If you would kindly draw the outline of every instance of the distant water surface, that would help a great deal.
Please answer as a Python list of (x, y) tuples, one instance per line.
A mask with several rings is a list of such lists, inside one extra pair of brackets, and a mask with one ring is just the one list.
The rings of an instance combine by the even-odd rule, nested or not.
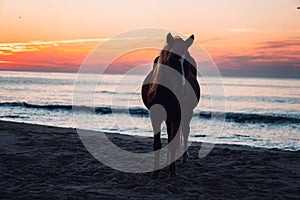
[[(65, 127), (75, 127), (76, 121), (80, 119), (80, 128), (113, 132), (151, 137), (153, 135), (148, 113), (141, 101), (140, 92), (140, 85), (145, 76), (137, 75), (128, 76), (125, 83), (119, 84), (122, 75), (105, 75), (100, 85), (95, 89), (95, 100), (83, 101), (75, 107), (80, 111), (72, 112), (74, 85), (76, 74), (68, 73), (52, 73), (20, 72), (0, 71), (0, 119), (4, 120)], [(204, 79), (199, 77), (201, 88), (201, 100), (194, 112), (191, 128), (190, 140), (195, 141), (248, 145), (254, 147), (275, 148), (287, 150), (300, 150), (300, 80), (294, 79), (244, 78), (223, 77), (222, 80), (226, 96), (225, 109), (226, 116), (225, 123), (217, 119), (211, 119), (212, 113), (224, 112), (224, 110), (213, 107), (209, 90), (205, 83), (214, 84), (214, 77)], [(223, 97), (213, 96), (215, 102), (222, 103)], [(96, 113), (91, 112), (95, 106)], [(92, 83), (87, 79), (87, 85)], [(127, 90), (132, 87), (136, 90)]]

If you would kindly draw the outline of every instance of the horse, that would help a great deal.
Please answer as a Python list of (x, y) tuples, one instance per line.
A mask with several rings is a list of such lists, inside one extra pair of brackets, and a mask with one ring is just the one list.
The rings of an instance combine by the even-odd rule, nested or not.
[(154, 162), (154, 169), (152, 173), (153, 178), (157, 176), (159, 172), (160, 149), (162, 148), (161, 137), (161, 126), (164, 121), (166, 123), (168, 139), (168, 143), (169, 167), (168, 165), (169, 176), (176, 176), (175, 167), (175, 162), (176, 150), (178, 150), (180, 142), (179, 138), (183, 138), (184, 150), (185, 150), (182, 156), (182, 162), (188, 162), (188, 154), (187, 150), (188, 138), (190, 131), (190, 124), (193, 114), (193, 110), (199, 102), (200, 98), (200, 87), (197, 78), (197, 69), (195, 60), (193, 59), (188, 50), (194, 40), (194, 35), (192, 35), (185, 40), (178, 36), (174, 37), (168, 32), (166, 39), (166, 45), (161, 51), (158, 57), (155, 58), (151, 72), (147, 75), (143, 83), (141, 91), (143, 103), (149, 109), (150, 113), (151, 122), (154, 134), (153, 150), (155, 151)]

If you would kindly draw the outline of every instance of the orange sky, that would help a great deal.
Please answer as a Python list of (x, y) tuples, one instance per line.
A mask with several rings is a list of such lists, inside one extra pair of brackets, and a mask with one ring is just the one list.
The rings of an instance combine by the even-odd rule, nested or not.
[[(68, 71), (76, 71), (89, 52), (101, 42), (115, 34), (124, 31), (144, 27), (161, 27), (181, 32), (187, 35), (194, 33), (196, 37), (196, 41), (202, 45), (212, 57), (223, 74), (228, 75), (259, 75), (263, 73), (267, 75), (287, 77), (300, 77), (300, 11), (296, 7), (300, 5), (300, 1), (292, 0), (229, 0), (161, 1), (157, 0), (147, 1), (130, 0), (124, 1), (68, 0), (0, 0), (0, 70)], [(114, 72), (121, 72), (136, 64), (151, 61), (157, 52), (136, 52), (119, 60)], [(105, 64), (105, 59), (99, 59), (99, 64)]]

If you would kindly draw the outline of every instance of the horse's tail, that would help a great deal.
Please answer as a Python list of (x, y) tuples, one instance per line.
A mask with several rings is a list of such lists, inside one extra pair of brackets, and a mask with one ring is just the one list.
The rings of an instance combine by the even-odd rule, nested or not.
[(153, 83), (151, 85), (150, 83), (149, 89), (147, 93), (147, 99), (149, 103), (152, 102), (153, 102), (155, 95), (156, 97), (157, 85), (156, 87), (152, 85), (156, 85)]

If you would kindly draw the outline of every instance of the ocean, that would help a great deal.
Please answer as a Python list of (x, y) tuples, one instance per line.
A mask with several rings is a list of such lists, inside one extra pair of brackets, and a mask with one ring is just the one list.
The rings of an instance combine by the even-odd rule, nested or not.
[[(110, 132), (117, 132), (123, 134), (152, 137), (152, 130), (148, 113), (141, 100), (140, 87), (146, 75), (128, 75), (125, 82), (119, 83), (123, 75), (104, 75), (100, 86), (96, 87), (94, 94), (95, 98), (88, 101), (83, 101), (74, 105), (73, 100), (75, 73), (24, 72), (0, 71), (0, 120), (21, 122), (62, 127), (76, 127), (91, 130)], [(190, 141), (213, 142), (220, 144), (229, 144), (246, 145), (252, 147), (260, 147), (270, 149), (274, 148), (284, 150), (295, 151), (300, 150), (300, 80), (294, 79), (248, 78), (222, 77), (223, 86), (225, 93), (225, 103), (223, 97), (214, 97), (214, 101), (226, 105), (223, 110), (212, 106), (212, 99), (210, 91), (207, 87), (207, 82), (214, 82), (215, 77), (208, 77), (204, 79), (199, 77), (201, 88), (201, 99), (199, 105), (195, 108), (191, 126)], [(214, 113), (226, 113), (225, 119), (212, 117)], [(80, 108), (73, 112), (72, 106)], [(166, 137), (164, 125), (162, 136)], [(86, 78), (86, 85), (92, 84)], [(86, 76), (99, 76), (94, 74), (87, 74)], [(129, 91), (128, 88), (136, 88)]]

